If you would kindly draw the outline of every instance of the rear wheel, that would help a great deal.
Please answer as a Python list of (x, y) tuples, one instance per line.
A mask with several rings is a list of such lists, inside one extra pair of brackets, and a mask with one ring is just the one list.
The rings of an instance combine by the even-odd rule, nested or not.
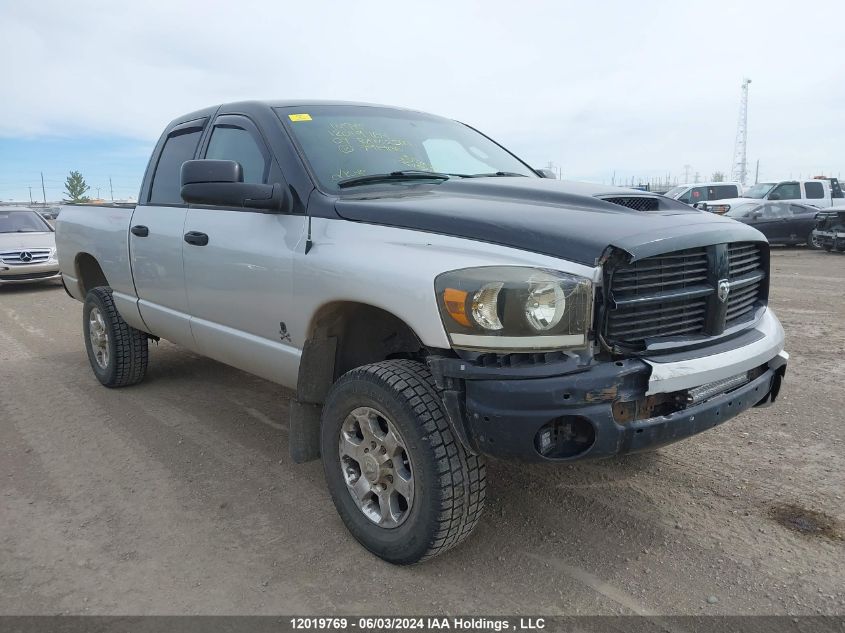
[(128, 325), (119, 314), (114, 304), (111, 288), (97, 287), (88, 292), (83, 309), (83, 329), (86, 348), (90, 364), (96, 377), (106, 387), (121, 387), (135, 384), (143, 380), (148, 364), (148, 341), (145, 333)]
[(333, 387), (324, 406), (321, 425), (321, 452), (328, 487), (337, 510), (349, 531), (363, 546), (386, 561), (396, 564), (411, 564), (440, 554), (464, 540), (474, 528), (482, 511), (486, 492), (486, 473), (483, 458), (469, 453), (452, 433), (430, 374), (423, 364), (407, 360), (391, 360), (357, 368), (342, 376)]

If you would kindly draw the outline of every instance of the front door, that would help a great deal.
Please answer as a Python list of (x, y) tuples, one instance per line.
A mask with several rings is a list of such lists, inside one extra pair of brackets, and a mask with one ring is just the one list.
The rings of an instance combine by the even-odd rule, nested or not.
[(182, 255), (183, 234), (187, 208), (180, 196), (180, 172), (182, 163), (194, 158), (201, 136), (205, 119), (185, 123), (174, 128), (168, 135), (159, 155), (153, 176), (148, 200), (140, 201), (134, 210), (130, 226), (129, 246), (134, 283), (139, 300), (138, 305), (140, 313), (151, 333), (189, 348), (195, 348), (190, 328)]
[[(292, 269), (295, 246), (305, 237), (306, 224), (304, 215), (278, 214), (223, 207), (191, 206), (188, 211), (184, 229), (185, 239), (182, 247), (188, 303), (191, 315), (191, 330), (202, 354), (284, 385), (296, 385), (300, 351), (290, 340), (286, 324), (295, 308), (292, 298)], [(223, 115), (216, 119), (203, 156), (209, 159), (233, 160), (241, 164), (245, 182), (262, 183), (284, 183), (283, 174), (257, 127), (248, 118), (238, 115)]]

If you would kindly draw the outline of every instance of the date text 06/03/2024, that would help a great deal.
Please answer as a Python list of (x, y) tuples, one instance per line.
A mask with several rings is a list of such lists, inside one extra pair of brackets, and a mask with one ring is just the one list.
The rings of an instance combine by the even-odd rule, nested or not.
[(480, 617), (361, 617), (356, 620), (342, 617), (295, 617), (290, 619), (291, 628), (295, 630), (336, 630), (341, 631), (353, 629), (370, 630), (419, 630), (423, 631), (434, 630), (486, 631), (526, 630), (543, 630), (546, 624), (544, 618), (519, 618), (514, 623), (507, 619), (492, 619)]

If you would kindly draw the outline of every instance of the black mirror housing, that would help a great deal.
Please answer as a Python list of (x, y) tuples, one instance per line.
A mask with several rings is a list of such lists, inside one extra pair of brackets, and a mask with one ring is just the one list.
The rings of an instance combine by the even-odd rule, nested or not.
[(183, 187), (188, 184), (217, 183), (243, 183), (243, 168), (237, 161), (204, 159), (206, 160), (189, 160), (182, 164), (180, 175), (180, 183)]
[(292, 207), (290, 193), (280, 184), (264, 184), (244, 183), (242, 166), (235, 161), (205, 159), (186, 161), (181, 168), (181, 197), (187, 204), (208, 205), (230, 207), (241, 207), (246, 210), (257, 209), (279, 213), (288, 213)]

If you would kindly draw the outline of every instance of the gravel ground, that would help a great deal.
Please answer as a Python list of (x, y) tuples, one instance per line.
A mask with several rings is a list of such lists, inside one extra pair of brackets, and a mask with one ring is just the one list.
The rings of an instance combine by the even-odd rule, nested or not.
[(0, 614), (298, 613), (669, 614), (845, 614), (845, 430), (841, 419), (845, 401), (845, 256), (779, 248), (773, 254), (772, 303), (786, 328), (791, 361), (780, 401), (773, 407), (749, 412), (707, 433), (649, 454), (561, 467), (489, 464), (489, 507), (472, 540), (441, 557), (413, 568), (395, 568), (366, 553), (345, 531), (326, 492), (319, 462), (296, 466), (287, 458), (287, 401), (289, 391), (165, 343), (153, 348), (147, 381), (136, 387), (112, 391), (99, 386), (88, 366), (81, 335), (81, 307), (55, 285), (0, 288)]

